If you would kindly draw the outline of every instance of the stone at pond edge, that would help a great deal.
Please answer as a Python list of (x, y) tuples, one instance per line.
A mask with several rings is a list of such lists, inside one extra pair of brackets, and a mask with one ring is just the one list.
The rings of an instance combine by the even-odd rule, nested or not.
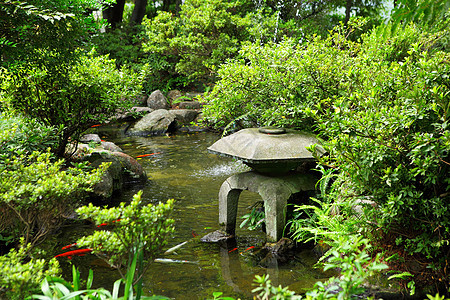
[(155, 135), (162, 135), (166, 133), (170, 133), (175, 131), (178, 127), (177, 118), (175, 114), (170, 111), (163, 109), (158, 109), (145, 116), (137, 122), (130, 128), (127, 130), (127, 134), (134, 135), (144, 136)]
[(121, 121), (130, 120), (135, 120), (140, 118), (144, 115), (145, 115), (154, 111), (154, 109), (147, 107), (141, 107), (135, 106), (124, 112), (120, 112), (113, 117), (113, 120)]
[(172, 90), (168, 92), (167, 97), (169, 99), (170, 103), (174, 103), (172, 102), (176, 100), (181, 97), (182, 97), (182, 93), (178, 90)]
[(220, 230), (216, 230), (216, 231), (209, 233), (204, 236), (200, 239), (200, 241), (208, 243), (214, 243), (228, 240), (234, 238), (234, 236), (228, 234)]
[(84, 135), (79, 138), (80, 142), (85, 143), (94, 142), (99, 143), (101, 142), (101, 138), (96, 134), (86, 134)]
[(167, 109), (170, 107), (168, 102), (166, 98), (162, 93), (160, 90), (157, 90), (153, 92), (152, 93), (148, 98), (147, 101), (147, 106), (152, 109)]
[(144, 182), (147, 180), (146, 174), (141, 165), (132, 157), (122, 152), (113, 152), (104, 150), (102, 151), (94, 152), (83, 159), (90, 161), (92, 166), (96, 167), (105, 162), (110, 164), (103, 176), (101, 181), (93, 187), (93, 194), (102, 199), (108, 199), (112, 196), (114, 192), (120, 191), (123, 187), (123, 183), (130, 180)]
[(178, 119), (181, 124), (189, 124), (193, 121), (194, 121), (198, 114), (199, 113), (195, 110), (189, 109), (175, 109), (170, 111), (176, 115), (177, 121)]
[(111, 142), (102, 141), (101, 143), (101, 147), (106, 150), (113, 152), (123, 152), (123, 151), (120, 147), (115, 144)]
[(202, 106), (203, 105), (199, 102), (195, 101), (184, 101), (179, 103), (178, 106), (181, 109), (200, 109)]

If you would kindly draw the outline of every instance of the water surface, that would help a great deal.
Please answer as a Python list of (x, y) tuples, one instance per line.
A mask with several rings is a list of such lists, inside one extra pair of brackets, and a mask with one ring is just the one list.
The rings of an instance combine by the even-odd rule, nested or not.
[[(134, 157), (143, 154), (155, 154), (138, 160), (147, 172), (150, 180), (144, 185), (133, 185), (113, 201), (129, 201), (134, 193), (143, 188), (143, 199), (147, 202), (165, 201), (172, 198), (176, 200), (174, 215), (176, 228), (174, 236), (168, 241), (167, 249), (185, 241), (191, 241), (172, 254), (160, 257), (189, 261), (193, 264), (177, 264), (153, 263), (144, 280), (144, 293), (162, 295), (176, 299), (212, 299), (212, 292), (221, 291), (227, 296), (244, 299), (252, 299), (253, 282), (255, 275), (269, 274), (273, 284), (287, 286), (300, 294), (313, 286), (314, 282), (325, 277), (322, 273), (312, 267), (317, 260), (310, 250), (299, 251), (288, 263), (282, 264), (275, 262), (261, 263), (261, 258), (256, 253), (265, 242), (264, 232), (237, 228), (236, 244), (225, 246), (201, 243), (198, 238), (218, 228), (218, 192), (223, 181), (231, 175), (248, 170), (245, 165), (227, 158), (220, 157), (207, 153), (206, 148), (221, 137), (212, 133), (179, 134), (172, 136), (150, 137), (128, 137), (115, 131), (102, 132), (103, 139), (114, 142), (122, 148), (124, 152)], [(94, 281), (96, 285), (112, 289), (112, 283), (120, 277), (116, 272), (102, 265), (93, 258), (78, 257), (72, 261), (77, 265), (82, 264), (94, 269)], [(249, 212), (249, 206), (260, 200), (259, 195), (244, 191), (240, 198), (238, 213), (238, 218)], [(63, 238), (68, 239), (70, 235), (78, 236), (89, 229), (78, 226), (66, 230)], [(256, 247), (246, 251), (251, 246)], [(238, 250), (228, 252), (234, 248)], [(238, 219), (238, 225), (242, 220)]]

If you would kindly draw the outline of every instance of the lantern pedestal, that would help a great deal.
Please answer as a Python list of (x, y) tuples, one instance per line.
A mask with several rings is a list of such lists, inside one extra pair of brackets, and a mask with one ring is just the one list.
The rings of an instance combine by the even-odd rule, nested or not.
[(248, 190), (259, 194), (264, 202), (265, 211), (266, 233), (269, 241), (278, 241), (282, 236), (286, 221), (286, 208), (288, 199), (294, 194), (311, 191), (315, 189), (317, 178), (310, 174), (291, 172), (282, 175), (270, 176), (265, 175), (252, 171), (234, 175), (225, 180), (220, 189), (219, 194), (219, 224), (225, 232), (231, 235), (235, 234), (238, 203), (240, 194), (244, 190)]

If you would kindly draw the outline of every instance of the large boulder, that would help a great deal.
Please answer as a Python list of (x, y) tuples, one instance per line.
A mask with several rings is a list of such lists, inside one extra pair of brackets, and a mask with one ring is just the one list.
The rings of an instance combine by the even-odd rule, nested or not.
[(159, 109), (169, 109), (170, 107), (166, 97), (164, 96), (160, 90), (157, 90), (153, 92), (152, 93), (148, 98), (147, 101), (147, 106), (152, 109), (158, 110)]
[(102, 199), (109, 199), (114, 193), (122, 190), (124, 182), (135, 181), (145, 182), (147, 179), (147, 175), (142, 167), (133, 157), (121, 152), (113, 152), (105, 150), (95, 152), (84, 158), (90, 162), (92, 167), (97, 167), (104, 163), (110, 163), (106, 171), (103, 175), (102, 180), (93, 187), (93, 194)]
[(170, 111), (175, 115), (178, 121), (182, 124), (189, 124), (196, 119), (197, 115), (198, 115), (198, 111), (190, 109), (176, 109)]
[(149, 136), (150, 135), (160, 135), (173, 132), (177, 130), (178, 124), (176, 116), (173, 112), (163, 109), (158, 109), (145, 116), (131, 127), (128, 129), (127, 133), (131, 135)]
[(113, 118), (113, 119), (118, 120), (134, 120), (139, 118), (146, 114), (150, 113), (155, 110), (153, 109), (148, 107), (144, 107), (136, 106), (131, 108), (127, 111), (118, 112)]
[(168, 92), (167, 97), (168, 98), (170, 103), (172, 103), (179, 98), (183, 96), (181, 92), (178, 90), (172, 90)]
[(202, 106), (203, 105), (199, 102), (195, 101), (184, 101), (179, 103), (178, 106), (181, 109), (200, 109)]
[(98, 143), (102, 142), (101, 141), (101, 139), (98, 134), (86, 134), (80, 137), (80, 142), (85, 143), (93, 142)]

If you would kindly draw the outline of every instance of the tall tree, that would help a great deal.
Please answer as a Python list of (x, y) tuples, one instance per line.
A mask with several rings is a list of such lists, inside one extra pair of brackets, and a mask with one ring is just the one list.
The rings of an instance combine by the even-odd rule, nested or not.
[(136, 0), (134, 1), (135, 5), (131, 16), (130, 22), (130, 26), (131, 25), (141, 24), (142, 20), (146, 13), (146, 8), (148, 1), (149, 0)]
[(107, 21), (110, 25), (110, 28), (113, 29), (117, 27), (117, 25), (123, 21), (123, 17), (125, 2), (127, 1), (123, 0), (117, 0), (116, 2), (105, 9), (103, 11), (103, 18), (107, 20)]

